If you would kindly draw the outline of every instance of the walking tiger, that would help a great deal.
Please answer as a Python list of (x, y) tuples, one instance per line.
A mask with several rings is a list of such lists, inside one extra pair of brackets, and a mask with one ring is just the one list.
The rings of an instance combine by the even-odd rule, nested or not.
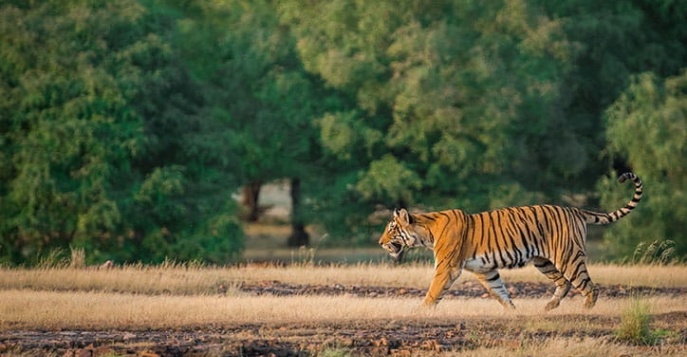
[(458, 209), (412, 215), (404, 209), (396, 210), (378, 242), (394, 259), (400, 259), (407, 249), (423, 247), (434, 251), (435, 265), (435, 274), (423, 302), (424, 305), (433, 306), (439, 302), (443, 294), (459, 276), (463, 269), (474, 273), (483, 286), (506, 308), (515, 308), (497, 269), (521, 267), (531, 261), (538, 270), (554, 282), (556, 286), (553, 296), (545, 307), (547, 311), (556, 308), (573, 285), (585, 296), (584, 306), (590, 308), (594, 306), (598, 297), (598, 290), (587, 273), (585, 240), (588, 224), (604, 225), (614, 222), (630, 213), (635, 208), (642, 197), (643, 187), (641, 179), (630, 171), (619, 176), (618, 181), (622, 183), (629, 179), (634, 182), (634, 196), (625, 206), (611, 213), (601, 213), (577, 208), (552, 205), (538, 205), (506, 208), (474, 214), (467, 214)]

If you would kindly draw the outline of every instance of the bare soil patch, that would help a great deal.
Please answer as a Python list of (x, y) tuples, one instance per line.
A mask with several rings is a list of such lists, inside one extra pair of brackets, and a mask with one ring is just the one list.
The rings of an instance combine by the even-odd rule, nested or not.
[[(257, 295), (268, 294), (278, 296), (303, 295), (350, 295), (360, 297), (415, 297), (422, 298), (426, 292), (426, 289), (403, 287), (393, 287), (358, 285), (348, 285), (340, 284), (318, 285), (285, 283), (273, 280), (254, 283), (243, 283), (237, 287), (241, 291)], [(619, 285), (599, 285), (600, 297), (609, 298), (618, 298), (636, 296), (668, 296), (672, 297), (687, 296), (687, 287), (648, 287)], [(551, 297), (556, 287), (552, 284), (533, 282), (515, 282), (506, 284), (512, 298), (525, 297), (538, 298)], [(471, 298), (480, 297), (488, 297), (486, 290), (480, 283), (472, 281), (466, 281), (455, 285), (447, 292), (446, 296)], [(569, 296), (578, 294), (575, 290), (571, 289)]]
[[(457, 320), (445, 320), (418, 315), (418, 319), (398, 321), (388, 319), (329, 321), (320, 323), (296, 324), (256, 323), (160, 330), (24, 331), (0, 331), (0, 354), (28, 356), (291, 356), (317, 356), (326, 351), (336, 351), (344, 355), (395, 356), (436, 355), (444, 352), (473, 351), (479, 348), (504, 348), (510, 351), (518, 351), (524, 347), (558, 338), (573, 342), (588, 338), (598, 339), (602, 343), (614, 343), (614, 332), (619, 323), (619, 317), (595, 315), (591, 314), (578, 315), (560, 316), (516, 316), (504, 312), (504, 317), (468, 318)], [(365, 297), (400, 296), (421, 298), (424, 293), (423, 289), (344, 285), (310, 285), (288, 284), (275, 281), (239, 285), (241, 291), (255, 295), (268, 294), (279, 296), (296, 295), (351, 295)], [(635, 352), (652, 355), (674, 355), (687, 354), (687, 310), (651, 316), (654, 327), (670, 331), (669, 338), (658, 347), (633, 347)], [(602, 296), (613, 298), (635, 295), (656, 295), (685, 296), (686, 288), (647, 288), (616, 285), (600, 287)], [(548, 297), (554, 288), (544, 283), (513, 283), (508, 285), (514, 297)], [(452, 297), (475, 298), (487, 298), (484, 288), (477, 283), (467, 281), (451, 289)], [(494, 309), (501, 308), (494, 301)]]
[[(566, 316), (569, 321), (564, 328), (546, 329), (547, 324), (554, 324), (560, 328), (560, 317), (526, 317), (522, 319), (496, 318), (480, 319), (472, 318), (459, 321), (429, 321), (422, 319), (400, 323), (393, 321), (352, 321), (343, 323), (308, 325), (295, 324), (275, 325), (250, 324), (218, 327), (207, 326), (194, 329), (158, 331), (7, 331), (0, 334), (0, 353), (16, 353), (26, 356), (112, 356), (315, 356), (328, 349), (342, 351), (351, 355), (393, 356), (432, 355), (450, 351), (469, 351), (479, 348), (495, 348), (500, 347), (516, 350), (528, 344), (538, 344), (557, 337), (574, 341), (590, 337), (613, 343), (613, 327), (617, 325), (617, 318), (591, 315), (585, 316)], [(672, 354), (687, 352), (685, 345), (687, 334), (684, 330), (674, 337), (675, 343), (652, 347), (638, 347), (639, 351)], [(682, 312), (654, 316), (654, 322), (666, 326), (684, 323), (687, 313)], [(586, 326), (584, 335), (580, 333), (579, 325)]]

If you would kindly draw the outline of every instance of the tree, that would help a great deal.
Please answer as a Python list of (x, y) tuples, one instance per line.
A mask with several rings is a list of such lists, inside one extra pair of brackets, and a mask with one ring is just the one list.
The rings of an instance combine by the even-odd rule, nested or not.
[[(2, 9), (2, 52), (3, 64), (2, 73), (3, 152), (7, 153), (3, 165), (3, 240), (4, 255), (16, 261), (29, 254), (52, 247), (65, 247), (74, 241), (90, 235), (101, 237), (104, 232), (112, 231), (123, 220), (114, 195), (118, 180), (130, 174), (127, 158), (143, 148), (143, 137), (138, 130), (143, 121), (127, 104), (126, 81), (118, 79), (115, 72), (122, 69), (122, 63), (103, 55), (108, 50), (123, 51), (116, 43), (107, 44), (116, 32), (141, 16), (143, 9), (135, 3), (85, 8), (67, 4), (43, 4), (23, 9), (7, 6)], [(77, 16), (81, 9), (85, 17)], [(104, 15), (112, 11), (111, 18)]]
[[(574, 135), (582, 146), (577, 150), (560, 150), (566, 155), (579, 162), (574, 179), (566, 182), (580, 192), (591, 190), (598, 178), (607, 171), (606, 161), (599, 159), (606, 146), (606, 135), (604, 129), (604, 113), (629, 85), (632, 76), (651, 70), (661, 77), (673, 76), (679, 73), (687, 61), (687, 27), (683, 19), (687, 12), (687, 7), (681, 2), (659, 2), (652, 0), (644, 0), (628, 2), (600, 2), (591, 0), (577, 0), (563, 2), (535, 1), (550, 17), (559, 19), (566, 37), (572, 45), (574, 62), (562, 82), (564, 100), (559, 112), (568, 119), (568, 125), (561, 130)], [(567, 145), (562, 145), (560, 149), (565, 149)]]
[(604, 110), (620, 95), (632, 74), (654, 69), (662, 76), (674, 75), (685, 63), (687, 32), (682, 18), (687, 9), (676, 3), (658, 5), (651, 1), (600, 3), (586, 0), (570, 2), (527, 1), (434, 3), (336, 0), (323, 3), (279, 2), (280, 19), (292, 28), (305, 69), (318, 76), (343, 99), (317, 119), (324, 154), (336, 175), (314, 201), (330, 229), (334, 223), (347, 226), (349, 234), (369, 234), (368, 215), (379, 207), (412, 205), (432, 209), (460, 207), (469, 211), (536, 202), (564, 203), (571, 193), (591, 193), (598, 177), (608, 169), (600, 157), (606, 145), (602, 119)]
[[(576, 157), (555, 150), (562, 142), (573, 148), (577, 143), (574, 135), (558, 129), (568, 121), (560, 117), (561, 79), (570, 69), (572, 50), (562, 31), (562, 24), (523, 2), (442, 4), (430, 3), (365, 2), (339, 0), (323, 3), (279, 2), (281, 20), (291, 26), (298, 41), (298, 50), (306, 70), (319, 76), (344, 99), (317, 120), (325, 153), (336, 160), (338, 181), (316, 199), (320, 209), (335, 210), (344, 214), (333, 221), (346, 222), (349, 228), (365, 226), (366, 218), (379, 203), (385, 206), (422, 204), (426, 207), (460, 207), (477, 210), (503, 204), (527, 203), (539, 194), (555, 196), (559, 188), (551, 182), (574, 174), (566, 163)], [(494, 195), (494, 187), (505, 187), (505, 192)], [(538, 170), (534, 165), (551, 166), (549, 170)], [(345, 205), (356, 205), (349, 211)]]
[(176, 29), (173, 16), (160, 7), (147, 8), (135, 1), (107, 2), (66, 1), (28, 4), (21, 8), (4, 4), (1, 10), (0, 53), (2, 57), (0, 91), (2, 95), (0, 132), (2, 149), (2, 218), (0, 251), (4, 259), (20, 262), (41, 251), (74, 246), (86, 248), (90, 258), (158, 262), (166, 258), (225, 261), (241, 250), (241, 239), (229, 195), (235, 187), (228, 169), (231, 159), (218, 145), (227, 137), (219, 118), (202, 116), (206, 102), (199, 83), (193, 80), (173, 41)]
[[(674, 240), (677, 256), (687, 256), (687, 236), (683, 230), (687, 213), (684, 203), (687, 196), (687, 141), (687, 70), (680, 75), (662, 80), (650, 72), (633, 77), (630, 87), (606, 111), (608, 146), (611, 157), (621, 157), (644, 181), (646, 194), (637, 211), (620, 223), (605, 231), (604, 238), (612, 256), (630, 256), (640, 242), (648, 243), (667, 240)], [(627, 187), (619, 187), (610, 177), (599, 181), (603, 206), (609, 210), (615, 209), (630, 197)]]
[(309, 243), (301, 207), (300, 183), (306, 180), (315, 164), (317, 151), (316, 142), (317, 132), (311, 122), (319, 107), (317, 91), (320, 83), (317, 79), (305, 72), (295, 50), (295, 40), (288, 29), (279, 22), (273, 3), (269, 1), (242, 2), (236, 1), (219, 4), (209, 2), (206, 11), (214, 16), (222, 15), (222, 34), (217, 59), (221, 64), (214, 79), (216, 106), (233, 118), (232, 128), (237, 134), (230, 143), (233, 150), (241, 159), (238, 171), (242, 186), (249, 188), (250, 219), (257, 219), (260, 186), (266, 182), (287, 178), (291, 183), (291, 190), (293, 213), (291, 218), (293, 231), (289, 243), (292, 247)]

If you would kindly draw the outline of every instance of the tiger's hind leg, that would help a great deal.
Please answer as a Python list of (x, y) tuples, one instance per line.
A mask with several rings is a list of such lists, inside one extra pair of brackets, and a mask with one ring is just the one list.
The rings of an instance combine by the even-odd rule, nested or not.
[(543, 258), (535, 257), (533, 260), (534, 266), (543, 274), (555, 283), (556, 287), (553, 296), (546, 306), (544, 310), (549, 311), (556, 308), (560, 305), (560, 301), (567, 295), (571, 287), (571, 283), (563, 275), (549, 260)]
[(504, 308), (511, 309), (516, 309), (510, 298), (510, 296), (501, 279), (498, 270), (494, 269), (483, 273), (479, 273), (475, 272), (476, 277), (480, 282), (499, 302)]
[(576, 289), (580, 291), (585, 296), (584, 307), (587, 308), (592, 308), (596, 303), (598, 296), (598, 289), (592, 281), (587, 271), (584, 255), (579, 255), (575, 261), (569, 264), (567, 269), (563, 273)]
[(598, 298), (598, 289), (592, 281), (587, 271), (585, 262), (579, 263), (578, 274), (571, 279), (571, 281), (575, 287), (577, 289), (582, 292), (585, 297), (584, 306), (586, 308), (593, 308)]

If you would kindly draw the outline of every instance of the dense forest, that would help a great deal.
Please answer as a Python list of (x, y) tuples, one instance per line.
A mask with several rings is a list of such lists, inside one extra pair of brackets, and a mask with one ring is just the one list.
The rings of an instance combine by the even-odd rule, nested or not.
[[(614, 210), (630, 200), (632, 188), (614, 181), (620, 172), (631, 169), (644, 180), (647, 194), (636, 212), (603, 233), (608, 256), (619, 258), (631, 255), (640, 242), (667, 242), (679, 257), (687, 255), (687, 25), (687, 2), (648, 0), (495, 1), (231, 0), (80, 0), (46, 1), (4, 0), (0, 7), (0, 264), (18, 264), (55, 249), (83, 248), (91, 260), (159, 262), (166, 258), (224, 263), (239, 258), (243, 247), (242, 219), (256, 219), (259, 213), (256, 203), (262, 185), (279, 179), (290, 183), (293, 203), (291, 246), (309, 243), (304, 227), (313, 224), (328, 232), (328, 240), (360, 244), (375, 242), (383, 223), (373, 213), (400, 206), (426, 210), (460, 208), (470, 213), (503, 206), (537, 203), (572, 204), (594, 209)], [(231, 195), (244, 191), (246, 208)]]

